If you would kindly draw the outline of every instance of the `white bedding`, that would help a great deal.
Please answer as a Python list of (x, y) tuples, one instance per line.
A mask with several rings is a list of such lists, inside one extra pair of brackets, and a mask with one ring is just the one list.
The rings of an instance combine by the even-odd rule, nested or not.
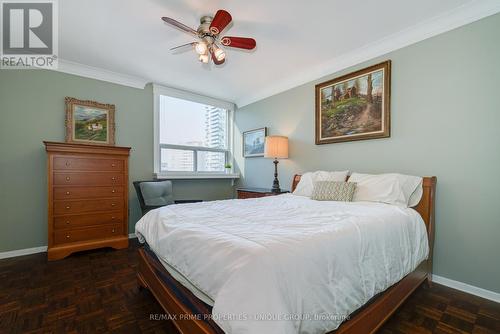
[(260, 334), (324, 333), (336, 329), (342, 321), (342, 317), (350, 314), (378, 293), (383, 291), (415, 269), (428, 255), (428, 242), (424, 222), (415, 210), (379, 203), (357, 202), (333, 202), (315, 201), (305, 197), (288, 194), (255, 199), (231, 200), (169, 206), (148, 212), (136, 225), (136, 233), (142, 243), (146, 240), (156, 254), (185, 277), (195, 286), (214, 301), (213, 314), (215, 322), (228, 334), (256, 333)]

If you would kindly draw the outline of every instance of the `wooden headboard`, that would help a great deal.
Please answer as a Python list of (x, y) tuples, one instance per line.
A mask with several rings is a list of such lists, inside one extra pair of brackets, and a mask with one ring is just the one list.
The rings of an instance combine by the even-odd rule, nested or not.
[[(429, 257), (430, 266), (432, 266), (432, 255), (434, 240), (434, 231), (435, 209), (435, 192), (437, 179), (434, 175), (433, 177), (423, 177), (423, 194), (421, 199), (419, 203), (413, 208), (420, 214), (424, 221), (427, 229), (430, 250)], [(301, 179), (301, 175), (295, 174), (292, 183), (292, 192), (293, 192)]]

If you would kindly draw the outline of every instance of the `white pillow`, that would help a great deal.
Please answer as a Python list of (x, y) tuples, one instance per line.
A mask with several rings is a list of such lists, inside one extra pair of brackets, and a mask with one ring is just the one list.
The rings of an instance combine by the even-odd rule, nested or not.
[(345, 182), (349, 171), (335, 171), (331, 172), (323, 171), (318, 171), (314, 172), (308, 172), (302, 175), (300, 180), (296, 188), (293, 192), (294, 195), (298, 195), (302, 196), (311, 197), (312, 195), (314, 184), (315, 182), (324, 181), (334, 181)]
[(422, 197), (423, 193), (423, 180), (421, 177), (421, 180), (419, 184), (416, 189), (411, 195), (408, 202), (408, 207), (414, 207), (418, 205)]
[(353, 201), (366, 201), (379, 202), (396, 205), (404, 207), (412, 207), (418, 204), (422, 195), (422, 183), (423, 179), (421, 177), (398, 174), (393, 173), (389, 174), (372, 175), (368, 174), (353, 173), (350, 177), (348, 181), (357, 183), (356, 190), (354, 196)]

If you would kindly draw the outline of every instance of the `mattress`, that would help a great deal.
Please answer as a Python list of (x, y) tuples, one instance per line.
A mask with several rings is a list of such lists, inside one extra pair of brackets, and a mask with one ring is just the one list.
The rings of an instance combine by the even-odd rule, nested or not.
[(144, 246), (145, 255), (156, 275), (171, 292), (175, 295), (176, 299), (180, 301), (190, 310), (191, 314), (197, 316), (197, 318), (206, 323), (212, 329), (214, 333), (221, 334), (225, 334), (210, 316), (212, 312), (212, 306), (205, 303), (184, 286), (168, 272), (160, 260), (146, 243)]
[(212, 298), (202, 291), (191, 282), (190, 282), (188, 278), (178, 271), (172, 266), (165, 261), (160, 258), (157, 259), (160, 263), (172, 277), (190, 291), (198, 298), (206, 304), (212, 306), (215, 304)]
[(415, 210), (377, 203), (357, 202), (318, 202), (305, 197), (287, 194), (265, 198), (208, 202), (192, 204), (174, 205), (151, 211), (136, 224), (136, 233), (142, 243), (146, 241), (168, 271), (197, 296), (204, 295), (213, 306), (212, 313), (213, 319), (227, 334), (236, 333), (324, 333), (336, 329), (348, 315), (361, 307), (374, 296), (396, 283), (413, 270), (427, 257), (429, 251), (425, 223)]

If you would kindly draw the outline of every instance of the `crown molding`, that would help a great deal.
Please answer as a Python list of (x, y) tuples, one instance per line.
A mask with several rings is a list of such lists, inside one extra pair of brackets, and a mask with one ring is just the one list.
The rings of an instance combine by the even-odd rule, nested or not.
[(347, 53), (332, 59), (326, 62), (293, 75), (265, 87), (251, 95), (242, 97), (235, 102), (239, 108), (304, 84), (345, 69), (381, 56), (388, 53), (460, 27), (500, 12), (500, 1), (496, 0), (474, 0), (460, 7), (425, 21), (406, 29)]
[(58, 68), (52, 70), (59, 72), (65, 73), (98, 80), (126, 86), (140, 89), (144, 89), (146, 85), (149, 81), (143, 78), (133, 76), (108, 70), (102, 68), (94, 67), (74, 62), (62, 59), (59, 59), (58, 64)]
[(219, 107), (224, 109), (234, 111), (236, 106), (233, 102), (227, 101), (223, 99), (220, 99), (201, 94), (191, 91), (176, 88), (153, 83), (153, 94), (158, 95), (164, 95), (176, 98), (187, 100), (198, 103), (207, 104), (213, 106)]

